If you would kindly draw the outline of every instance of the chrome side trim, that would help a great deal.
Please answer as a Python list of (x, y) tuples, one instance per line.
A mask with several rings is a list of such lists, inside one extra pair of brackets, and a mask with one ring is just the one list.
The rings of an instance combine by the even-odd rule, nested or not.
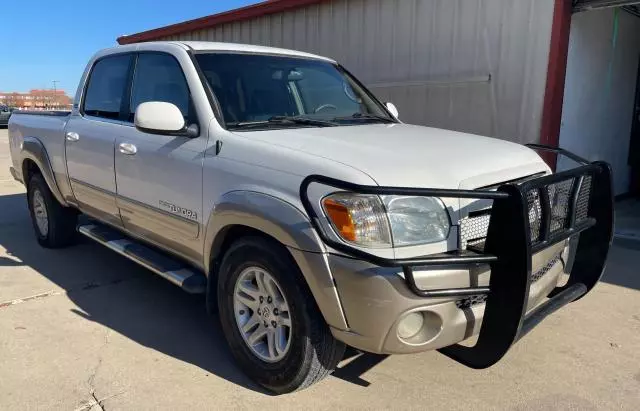
[(70, 176), (70, 180), (72, 184), (76, 184), (80, 186), (82, 186), (88, 189), (99, 192), (106, 195), (113, 196), (115, 197), (116, 193), (113, 192), (90, 184), (71, 177)]
[(179, 236), (188, 239), (198, 239), (200, 232), (200, 224), (196, 221), (186, 218), (129, 198), (117, 195), (117, 204), (120, 210), (121, 216), (125, 224), (128, 222), (133, 225), (141, 226), (150, 232), (157, 233), (167, 230), (173, 231)]
[(200, 231), (200, 224), (196, 221), (180, 216), (135, 200), (117, 194), (93, 185), (71, 178), (72, 188), (79, 202), (83, 204), (82, 196), (90, 197), (94, 202), (99, 203), (102, 209), (108, 209), (112, 211), (115, 216), (119, 214), (124, 222), (133, 218), (132, 224), (140, 223), (140, 220), (146, 220), (149, 226), (147, 229), (152, 232), (159, 232), (166, 229), (171, 230), (180, 236), (190, 239), (198, 239)]
[(122, 222), (115, 198), (115, 193), (72, 178), (70, 180), (72, 190), (79, 209), (84, 213), (93, 215), (99, 220), (108, 222), (122, 227)]
[(118, 200), (127, 202), (139, 207), (147, 209), (155, 213), (161, 214), (168, 217), (174, 218), (183, 222), (198, 225), (198, 222), (182, 216), (177, 214), (174, 214), (162, 209), (154, 207), (136, 200), (121, 195), (117, 195)]

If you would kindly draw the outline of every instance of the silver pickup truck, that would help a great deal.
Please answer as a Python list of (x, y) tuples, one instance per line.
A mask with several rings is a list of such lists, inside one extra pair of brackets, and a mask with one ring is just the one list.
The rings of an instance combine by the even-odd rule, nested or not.
[[(210, 42), (158, 42), (128, 45), (100, 51), (89, 62), (80, 83), (72, 112), (14, 113), (9, 124), (13, 176), (25, 184), (36, 238), (43, 247), (58, 248), (72, 244), (78, 232), (121, 254), (192, 293), (206, 293), (207, 310), (218, 313), (223, 332), (240, 367), (259, 384), (279, 394), (302, 389), (325, 377), (338, 366), (347, 345), (366, 352), (398, 354), (437, 350), (471, 368), (487, 368), (501, 359), (512, 345), (548, 315), (589, 292), (600, 279), (611, 243), (613, 215), (610, 166), (601, 162), (591, 163), (563, 150), (542, 146), (528, 147), (496, 139), (401, 123), (394, 105), (381, 103), (354, 77), (332, 59), (290, 50)], [(550, 159), (563, 154), (577, 163), (575, 168), (553, 174), (539, 153), (545, 150)], [(475, 346), (457, 344), (477, 335)]]

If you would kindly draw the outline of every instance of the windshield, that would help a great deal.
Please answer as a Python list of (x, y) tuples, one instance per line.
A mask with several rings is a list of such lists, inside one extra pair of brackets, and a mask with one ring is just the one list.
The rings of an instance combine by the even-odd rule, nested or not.
[(347, 73), (338, 66), (327, 61), (281, 56), (222, 53), (201, 53), (195, 55), (199, 66), (220, 104), (223, 116), (228, 128), (239, 129), (255, 126), (274, 127), (306, 127), (340, 125), (350, 125), (374, 122), (395, 122), (381, 104), (373, 98)]

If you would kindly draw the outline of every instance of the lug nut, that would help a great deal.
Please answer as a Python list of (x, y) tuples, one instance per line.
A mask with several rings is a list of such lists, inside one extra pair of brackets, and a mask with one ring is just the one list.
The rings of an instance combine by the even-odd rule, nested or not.
[(259, 297), (259, 302), (262, 303), (263, 303), (264, 299), (264, 297), (262, 296)]
[(270, 296), (268, 296), (267, 301), (269, 303), (273, 302), (272, 301), (272, 297)]
[(268, 325), (266, 321), (265, 320), (264, 325), (265, 328), (269, 326)]
[(277, 325), (276, 321), (272, 321), (271, 323), (274, 328), (278, 327), (277, 326)]
[(277, 316), (278, 314), (279, 316), (279, 311), (276, 307), (275, 309), (274, 307), (273, 314)]
[(259, 307), (257, 310), (257, 314), (260, 315), (261, 315), (261, 310)]
[(240, 315), (244, 315), (245, 313), (245, 311), (244, 310), (240, 310), (239, 313)]

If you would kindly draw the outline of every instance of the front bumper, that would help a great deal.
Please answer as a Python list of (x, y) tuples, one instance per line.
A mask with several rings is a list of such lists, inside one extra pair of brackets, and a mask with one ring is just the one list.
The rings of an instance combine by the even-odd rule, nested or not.
[[(442, 353), (472, 368), (486, 368), (500, 360), (515, 342), (524, 336), (547, 316), (590, 291), (601, 278), (612, 238), (613, 218), (613, 201), (610, 166), (604, 162), (589, 163), (563, 150), (537, 146), (533, 148), (564, 154), (582, 164), (578, 168), (518, 183), (506, 183), (495, 190), (450, 190), (360, 186), (320, 176), (309, 176), (301, 186), (301, 198), (314, 226), (325, 243), (343, 256), (330, 255), (329, 261), (349, 327), (348, 331), (333, 329), (334, 336), (346, 343), (368, 351), (386, 353), (405, 353), (440, 348)], [(388, 259), (372, 255), (331, 239), (324, 233), (306, 191), (313, 182), (364, 194), (386, 194), (451, 197), (493, 200), (486, 241), (480, 251), (460, 251), (409, 259)], [(564, 264), (553, 257), (564, 253), (568, 239), (580, 234), (570, 275), (567, 284), (558, 288), (557, 284)], [(416, 311), (422, 313), (423, 325), (418, 333), (410, 337), (400, 338), (399, 323), (405, 315)], [(473, 347), (452, 345), (476, 334), (479, 338)], [(480, 304), (460, 308), (458, 301), (468, 299), (486, 299)], [(539, 275), (544, 266), (547, 271)]]
[[(460, 342), (478, 334), (484, 318), (486, 303), (469, 298), (451, 297), (427, 298), (417, 296), (407, 286), (403, 270), (391, 267), (380, 267), (364, 261), (336, 255), (329, 255), (329, 265), (337, 287), (349, 330), (332, 329), (334, 336), (347, 344), (363, 351), (385, 354), (406, 354), (438, 349)], [(440, 289), (451, 287), (489, 286), (491, 271), (489, 264), (480, 264), (473, 267), (459, 267), (416, 270), (414, 276), (420, 289)], [(531, 308), (539, 304), (557, 285), (564, 268), (564, 259), (554, 259), (554, 257), (567, 254), (564, 242), (536, 254), (533, 258), (534, 273), (544, 271), (543, 275), (532, 284), (527, 305)], [(398, 332), (401, 319), (411, 312), (420, 312), (427, 321), (420, 336), (410, 340), (402, 339)], [(548, 261), (553, 262), (552, 266), (547, 268)]]

